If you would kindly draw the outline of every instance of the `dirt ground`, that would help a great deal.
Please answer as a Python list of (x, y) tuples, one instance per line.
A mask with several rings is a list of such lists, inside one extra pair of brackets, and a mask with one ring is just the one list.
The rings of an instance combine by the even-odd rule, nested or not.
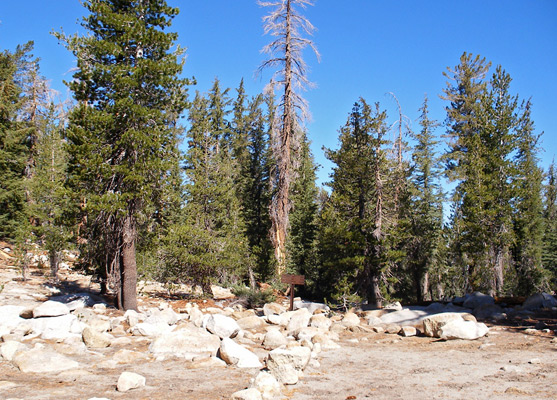
[[(544, 315), (547, 329), (527, 330), (540, 321), (509, 321), (492, 327), (488, 336), (475, 341), (445, 341), (424, 337), (405, 338), (393, 335), (364, 332), (345, 332), (340, 335), (340, 349), (321, 351), (318, 360), (320, 365), (308, 367), (298, 385), (285, 386), (281, 398), (296, 400), (323, 399), (331, 400), (366, 399), (557, 399), (557, 345), (554, 331), (557, 315)], [(54, 374), (23, 374), (8, 361), (0, 361), (0, 399), (89, 399), (94, 397), (114, 399), (230, 399), (231, 393), (248, 387), (250, 379), (257, 374), (257, 370), (208, 365), (204, 359), (193, 363), (177, 359), (158, 361), (150, 359), (108, 368), (103, 363), (119, 350), (124, 349), (146, 352), (150, 340), (144, 339), (125, 345), (118, 345), (83, 353), (74, 352), (70, 346), (51, 343), (57, 349), (80, 363), (80, 369)], [(23, 283), (17, 280), (17, 271), (0, 265), (0, 285), (20, 285), (23, 293), (48, 294), (44, 286), (44, 276), (34, 273), (30, 282)], [(123, 393), (116, 391), (116, 382), (123, 371), (136, 372), (146, 377), (146, 387)], [(140, 304), (156, 304), (160, 299), (143, 296)], [(88, 278), (82, 276), (78, 286), (87, 286)], [(251, 348), (258, 354), (265, 354), (260, 348)], [(5, 303), (0, 292), (0, 305)], [(111, 315), (119, 315), (117, 310), (112, 310)], [(180, 303), (175, 303), (172, 308), (177, 309)]]

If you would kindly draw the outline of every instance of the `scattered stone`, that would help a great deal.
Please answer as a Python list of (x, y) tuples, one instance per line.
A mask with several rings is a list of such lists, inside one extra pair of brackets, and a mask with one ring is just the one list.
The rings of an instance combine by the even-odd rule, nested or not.
[(244, 330), (257, 329), (265, 325), (266, 325), (265, 321), (261, 318), (255, 315), (252, 315), (239, 319), (236, 321), (240, 328)]
[(442, 313), (429, 316), (423, 319), (423, 331), (426, 336), (433, 337), (440, 337), (440, 328), (444, 325), (451, 321), (458, 320), (464, 320), (460, 313)]
[(254, 380), (251, 386), (259, 391), (263, 400), (271, 400), (276, 398), (281, 395), (281, 391), (282, 387), (276, 378), (271, 374), (265, 371), (260, 371)]
[(218, 350), (220, 346), (220, 340), (218, 336), (211, 334), (204, 329), (188, 326), (181, 329), (161, 336), (155, 339), (151, 344), (149, 348), (150, 352), (156, 355), (165, 355), (185, 358), (191, 360), (195, 357), (203, 355), (210, 356), (216, 356)]
[(383, 323), (381, 319), (377, 317), (373, 316), (372, 316), (367, 317), (366, 315), (366, 321), (369, 327), (370, 326), (377, 326), (382, 324)]
[(314, 314), (316, 311), (321, 310), (326, 312), (330, 311), (330, 307), (323, 303), (312, 302), (303, 300), (297, 300), (299, 301), (294, 301), (293, 305), (295, 310), (304, 308), (308, 310), (310, 314)]
[(160, 315), (163, 320), (169, 325), (175, 325), (179, 320), (180, 319), (178, 314), (171, 309), (173, 308), (166, 308), (161, 311)]
[(112, 338), (107, 334), (100, 333), (89, 327), (85, 327), (82, 333), (83, 341), (87, 347), (98, 348), (102, 348), (109, 347), (111, 344)]
[(262, 396), (261, 394), (257, 389), (253, 388), (248, 388), (250, 389), (246, 389), (233, 393), (231, 397), (231, 400), (262, 400)]
[(211, 289), (213, 297), (216, 300), (220, 300), (231, 299), (236, 297), (229, 288), (223, 288), (219, 286), (213, 285), (211, 285)]
[(285, 336), (277, 329), (270, 329), (265, 335), (263, 342), (263, 347), (267, 349), (272, 350), (287, 344), (287, 340)]
[(19, 342), (15, 341), (5, 341), (0, 347), (0, 354), (4, 359), (8, 361), (12, 361), (13, 357), (18, 351), (22, 351), (27, 349), (27, 347), (23, 344)]
[(486, 295), (480, 292), (473, 292), (475, 293), (465, 295), (465, 300), (463, 303), (463, 307), (471, 309), (475, 309), (481, 305), (488, 304), (494, 304), (495, 300), (492, 296)]
[(131, 330), (132, 335), (137, 336), (157, 337), (171, 332), (174, 327), (169, 326), (166, 322), (162, 321), (154, 323), (145, 322), (141, 322), (135, 325)]
[(124, 315), (124, 318), (128, 325), (133, 328), (136, 325), (143, 319), (142, 317), (137, 311), (133, 310), (127, 310)]
[(267, 362), (267, 367), (272, 375), (280, 382), (284, 384), (291, 385), (296, 384), (299, 379), (299, 373), (308, 365), (311, 355), (311, 351), (309, 348), (300, 346), (286, 349), (279, 348), (269, 352)]
[(341, 320), (341, 324), (347, 328), (348, 328), (361, 325), (360, 324), (360, 319), (356, 313), (352, 312), (348, 312), (343, 316), (345, 317)]
[(484, 336), (489, 332), (489, 328), (485, 324), (481, 323), (477, 323), (472, 321), (458, 320), (453, 320), (444, 325), (440, 329), (439, 334), (439, 338), (448, 340), (455, 339), (459, 339), (474, 340)]
[(424, 310), (416, 309), (410, 309), (406, 308), (398, 311), (394, 311), (384, 315), (380, 319), (381, 323), (386, 324), (395, 324), (401, 326), (412, 326), (419, 325), (424, 318), (430, 314)]
[(263, 314), (268, 317), (268, 316), (273, 315), (278, 315), (282, 314), (286, 312), (286, 308), (283, 306), (277, 303), (268, 303), (263, 306)]
[(205, 327), (208, 331), (218, 336), (222, 339), (226, 338), (235, 337), (240, 330), (240, 326), (238, 324), (233, 318), (229, 317), (219, 314), (213, 314), (208, 317)]
[(57, 339), (65, 339), (71, 336), (77, 335), (81, 336), (83, 328), (75, 315), (69, 314), (65, 315), (54, 317), (44, 317), (28, 320), (32, 332), (41, 336), (41, 338), (48, 340)]
[(541, 364), (541, 359), (537, 358), (534, 358), (530, 360), (527, 362), (530, 364)]
[(545, 293), (537, 293), (527, 298), (525, 302), (523, 303), (522, 308), (524, 310), (531, 310), (543, 308), (548, 308), (557, 307), (557, 299), (553, 296), (549, 294)]
[(221, 358), (228, 364), (235, 365), (240, 368), (260, 368), (263, 366), (256, 355), (249, 350), (238, 344), (229, 338), (224, 338), (221, 343), (219, 353)]
[(477, 319), (484, 320), (490, 319), (495, 321), (500, 320), (506, 318), (504, 311), (501, 307), (495, 304), (483, 304), (473, 309), (473, 314)]
[(306, 308), (301, 308), (297, 310), (292, 312), (291, 311), (291, 316), (289, 321), (287, 325), (287, 332), (293, 332), (306, 327), (309, 325), (309, 322), (312, 315)]
[(21, 351), (16, 353), (13, 358), (14, 364), (24, 373), (33, 372), (31, 373), (56, 372), (78, 368), (79, 364), (75, 361), (52, 350), (39, 348), (35, 348), (28, 351)]
[(372, 330), (376, 333), (385, 333), (385, 331), (384, 327), (380, 326), (373, 326)]
[(117, 387), (118, 392), (124, 392), (145, 386), (146, 381), (145, 377), (135, 373), (126, 371), (121, 374), (118, 380)]
[(49, 300), (36, 307), (33, 311), (33, 318), (48, 317), (54, 317), (66, 315), (70, 313), (68, 306), (60, 302)]
[(389, 334), (398, 334), (401, 330), (401, 326), (396, 324), (390, 324), (385, 326), (385, 332)]
[(316, 314), (311, 317), (310, 322), (310, 326), (321, 330), (328, 331), (332, 325), (332, 321), (323, 314)]
[(411, 326), (403, 326), (400, 331), (399, 334), (404, 337), (409, 337), (416, 336), (417, 332), (416, 328)]
[(93, 304), (93, 309), (95, 312), (102, 313), (106, 312), (107, 309), (106, 304), (103, 303)]

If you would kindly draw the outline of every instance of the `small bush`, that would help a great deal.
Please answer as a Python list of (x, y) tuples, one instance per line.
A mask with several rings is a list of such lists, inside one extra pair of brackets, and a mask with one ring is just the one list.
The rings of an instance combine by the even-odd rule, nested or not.
[(246, 287), (237, 287), (232, 289), (232, 292), (241, 300), (245, 300), (249, 308), (254, 308), (263, 306), (264, 304), (273, 302), (277, 299), (272, 289), (262, 290), (255, 289), (251, 289)]

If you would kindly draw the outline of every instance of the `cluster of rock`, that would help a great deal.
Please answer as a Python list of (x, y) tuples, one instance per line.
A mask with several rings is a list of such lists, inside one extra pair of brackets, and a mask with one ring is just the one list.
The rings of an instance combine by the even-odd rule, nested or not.
[[(319, 367), (318, 356), (322, 350), (338, 348), (339, 335), (344, 331), (397, 334), (403, 336), (414, 336), (418, 334), (444, 339), (476, 339), (488, 334), (489, 328), (475, 319), (502, 319), (512, 310), (499, 307), (490, 296), (475, 293), (447, 304), (434, 303), (428, 307), (413, 307), (403, 308), (398, 304), (379, 310), (339, 313), (333, 313), (323, 304), (298, 301), (295, 305), (296, 311), (287, 311), (284, 305), (272, 302), (257, 310), (247, 310), (240, 306), (200, 308), (197, 304), (189, 303), (177, 312), (164, 302), (157, 307), (146, 308), (139, 312), (129, 310), (123, 315), (108, 309), (99, 299), (87, 294), (57, 297), (35, 306), (0, 305), (0, 353), (3, 359), (11, 362), (23, 372), (54, 372), (76, 369), (80, 365), (71, 356), (92, 349), (99, 349), (141, 341), (148, 343), (148, 353), (123, 349), (116, 352), (111, 358), (100, 363), (103, 368), (110, 368), (139, 361), (154, 362), (177, 358), (208, 367), (232, 365), (238, 368), (254, 369), (254, 376), (248, 388), (232, 394), (232, 399), (271, 399), (280, 397), (284, 385), (295, 385), (308, 365)], [(118, 391), (126, 391), (146, 385), (146, 377), (127, 371), (122, 373), (116, 385)], [(533, 307), (557, 307), (554, 296), (542, 294), (528, 299), (520, 309), (512, 312), (526, 312)]]

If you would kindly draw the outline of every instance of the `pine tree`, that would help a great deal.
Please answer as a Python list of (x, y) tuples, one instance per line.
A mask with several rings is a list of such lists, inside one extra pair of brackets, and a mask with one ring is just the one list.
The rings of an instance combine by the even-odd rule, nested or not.
[(391, 265), (389, 253), (392, 249), (389, 242), (394, 208), (392, 186), (386, 184), (388, 173), (392, 165), (388, 158), (386, 113), (380, 110), (377, 103), (374, 110), (361, 98), (354, 106), (346, 124), (340, 131), (340, 148), (336, 150), (326, 150), (326, 156), (337, 165), (333, 169), (331, 186), (332, 192), (321, 219), (321, 224), (325, 223), (325, 232), (321, 234), (321, 257), (324, 266), (336, 265), (333, 271), (333, 276), (329, 275), (337, 287), (337, 299), (357, 294), (367, 299), (368, 303), (373, 306), (380, 306), (385, 295), (385, 282), (388, 270)]
[(430, 282), (440, 283), (440, 267), (443, 263), (441, 256), (443, 217), (443, 193), (439, 182), (441, 174), (438, 155), (434, 151), (439, 142), (435, 139), (434, 132), (439, 125), (437, 121), (429, 119), (428, 97), (425, 97), (424, 102), (420, 110), (420, 132), (411, 136), (416, 142), (412, 155), (412, 168), (413, 172), (411, 190), (411, 196), (412, 212), (410, 216), (412, 237), (408, 250), (409, 262), (413, 277), (416, 299), (419, 303), (423, 300), (431, 299), (431, 291)]
[(221, 283), (235, 283), (246, 276), (247, 270), (253, 267), (245, 231), (245, 226), (237, 193), (236, 178), (236, 162), (233, 157), (229, 124), (227, 119), (229, 99), (226, 94), (227, 90), (222, 91), (218, 79), (206, 98), (198, 92), (189, 110), (190, 127), (187, 133), (186, 172), (185, 201), (182, 220), (169, 228), (166, 256), (168, 267), (165, 279), (177, 282), (198, 284), (206, 294), (210, 294), (210, 284), (217, 281)]
[(178, 158), (177, 143), (179, 130), (177, 121), (186, 104), (185, 86), (190, 82), (179, 77), (183, 68), (182, 49), (172, 50), (178, 34), (166, 32), (179, 10), (168, 6), (164, 0), (88, 0), (83, 3), (89, 14), (83, 19), (82, 26), (90, 33), (86, 36), (68, 36), (62, 33), (55, 34), (77, 58), (78, 67), (69, 86), (79, 104), (71, 114), (68, 128), (71, 180), (81, 194), (87, 218), (87, 231), (89, 243), (102, 248), (103, 265), (109, 273), (111, 286), (116, 290), (118, 308), (137, 309), (136, 294), (137, 267), (136, 249), (141, 221), (149, 219), (155, 205), (165, 198), (165, 192), (173, 182), (173, 170)]
[(518, 120), (517, 135), (516, 174), (514, 178), (515, 194), (515, 208), (514, 225), (515, 239), (513, 251), (515, 267), (518, 279), (517, 288), (519, 294), (526, 295), (549, 288), (548, 282), (550, 273), (542, 264), (544, 229), (542, 192), (543, 180), (543, 172), (538, 165), (538, 144), (539, 136), (534, 133), (534, 126), (531, 117), (531, 105), (529, 101), (524, 105), (524, 109)]
[(294, 178), (293, 173), (296, 167), (292, 152), (297, 152), (301, 145), (300, 135), (302, 131), (301, 127), (307, 116), (307, 104), (298, 91), (308, 86), (306, 65), (302, 57), (302, 52), (305, 47), (310, 46), (319, 58), (318, 53), (312, 42), (303, 36), (300, 30), (309, 36), (314, 30), (313, 25), (297, 11), (296, 6), (304, 8), (313, 3), (309, 0), (280, 0), (272, 2), (258, 1), (259, 6), (274, 7), (272, 12), (264, 18), (264, 24), (265, 33), (269, 33), (276, 38), (262, 50), (271, 57), (260, 65), (260, 69), (279, 67), (270, 84), (271, 88), (280, 87), (283, 91), (281, 95), (272, 131), (272, 147), (277, 166), (277, 174), (276, 189), (273, 196), (270, 208), (270, 215), (272, 223), (271, 238), (274, 247), (277, 264), (276, 274), (280, 276), (284, 272), (286, 265), (286, 248), (289, 226), (289, 215), (291, 207), (290, 188)]
[(542, 262), (544, 269), (548, 271), (551, 287), (556, 287), (557, 283), (557, 176), (555, 168), (555, 162), (552, 162), (547, 173), (547, 184), (545, 185), (544, 208), (543, 216), (544, 222), (544, 230), (543, 245)]
[(25, 227), (28, 223), (25, 213), (26, 194), (24, 184), (24, 180), (27, 175), (28, 160), (31, 156), (32, 138), (34, 134), (33, 128), (23, 117), (27, 99), (23, 82), (28, 74), (33, 43), (30, 42), (22, 46), (18, 46), (13, 53), (6, 50), (0, 53), (0, 238), (16, 240), (16, 236), (26, 237), (28, 231)]

